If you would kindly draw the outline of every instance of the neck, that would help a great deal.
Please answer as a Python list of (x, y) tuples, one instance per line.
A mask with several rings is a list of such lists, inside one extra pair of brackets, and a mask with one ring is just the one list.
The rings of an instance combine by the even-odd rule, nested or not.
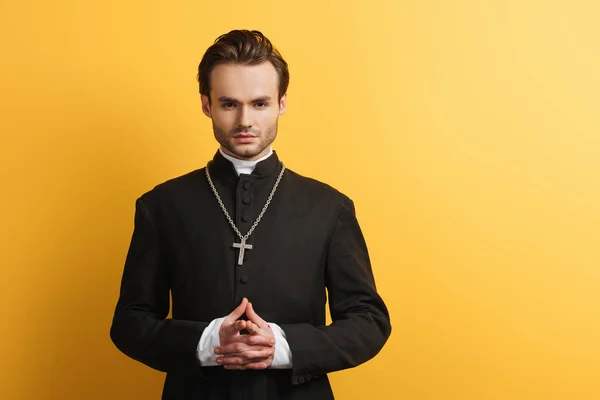
[(257, 163), (266, 159), (270, 157), (273, 153), (271, 146), (268, 153), (264, 156), (256, 160), (251, 161), (239, 159), (232, 156), (228, 154), (221, 148), (219, 148), (221, 155), (232, 163), (238, 175), (242, 174), (251, 174), (254, 170)]

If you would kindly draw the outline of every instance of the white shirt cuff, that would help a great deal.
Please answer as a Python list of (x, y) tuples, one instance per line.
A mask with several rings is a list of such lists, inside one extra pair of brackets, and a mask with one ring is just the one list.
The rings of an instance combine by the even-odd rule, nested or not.
[(276, 342), (275, 345), (275, 351), (274, 358), (272, 364), (270, 368), (275, 369), (292, 369), (292, 354), (288, 343), (286, 337), (285, 333), (281, 327), (274, 323), (269, 323), (270, 326), (274, 334)]
[(197, 347), (197, 356), (201, 366), (217, 366), (216, 360), (217, 356), (214, 352), (214, 349), (220, 345), (220, 339), (219, 334), (220, 328), (225, 318), (225, 317), (214, 319), (204, 330)]

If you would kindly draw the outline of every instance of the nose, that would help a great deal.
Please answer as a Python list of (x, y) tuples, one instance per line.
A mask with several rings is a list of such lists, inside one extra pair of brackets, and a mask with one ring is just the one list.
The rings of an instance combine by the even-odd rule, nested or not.
[(245, 127), (247, 128), (252, 127), (253, 122), (252, 120), (251, 109), (247, 106), (243, 106), (238, 109), (240, 109), (239, 122), (240, 127)]

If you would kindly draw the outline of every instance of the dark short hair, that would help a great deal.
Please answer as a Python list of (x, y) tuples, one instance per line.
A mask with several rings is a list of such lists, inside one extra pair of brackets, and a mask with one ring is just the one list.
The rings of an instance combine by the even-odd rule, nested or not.
[(215, 40), (214, 44), (209, 47), (205, 53), (199, 65), (197, 79), (199, 83), (199, 90), (201, 94), (208, 96), (210, 102), (210, 79), (211, 73), (216, 65), (224, 64), (256, 65), (268, 61), (273, 65), (278, 74), (279, 80), (279, 100), (286, 93), (289, 83), (289, 74), (288, 65), (279, 52), (265, 36), (260, 31), (254, 30), (233, 30), (228, 33), (220, 36)]

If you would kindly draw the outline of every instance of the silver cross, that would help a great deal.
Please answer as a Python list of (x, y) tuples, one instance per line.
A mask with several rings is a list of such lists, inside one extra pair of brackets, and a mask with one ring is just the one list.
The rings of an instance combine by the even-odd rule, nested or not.
[(246, 238), (242, 238), (240, 243), (234, 243), (232, 247), (240, 249), (239, 253), (238, 264), (238, 265), (242, 265), (243, 264), (244, 254), (245, 250), (247, 249), (251, 250), (253, 246), (251, 245), (246, 244)]

